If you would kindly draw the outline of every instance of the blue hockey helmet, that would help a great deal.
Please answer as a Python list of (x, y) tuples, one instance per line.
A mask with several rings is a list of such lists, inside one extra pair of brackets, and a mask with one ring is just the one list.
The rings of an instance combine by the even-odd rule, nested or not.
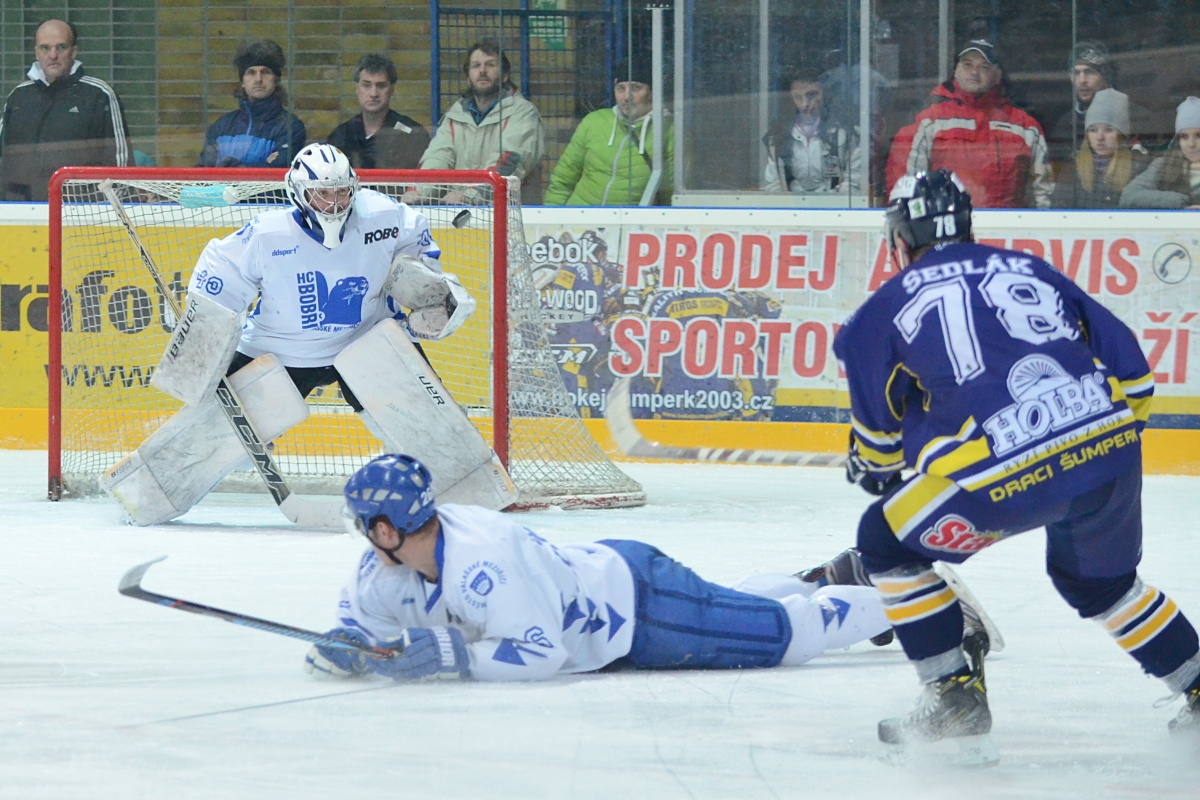
[(344, 512), (348, 527), (370, 539), (371, 526), (380, 519), (386, 520), (402, 534), (413, 533), (436, 514), (431, 474), (420, 461), (408, 455), (391, 454), (377, 457), (356, 471), (344, 488), (345, 505)]
[(885, 214), (886, 226), (886, 241), (889, 248), (894, 247), (894, 237), (898, 236), (911, 249), (916, 249), (942, 241), (971, 241), (972, 202), (969, 194), (958, 177), (947, 169), (904, 175), (898, 180), (891, 192)]

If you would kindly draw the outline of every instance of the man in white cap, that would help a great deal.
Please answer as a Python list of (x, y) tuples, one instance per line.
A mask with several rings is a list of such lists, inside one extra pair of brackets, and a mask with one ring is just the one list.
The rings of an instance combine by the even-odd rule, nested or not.
[(1046, 140), (1040, 124), (1031, 116), (1011, 103), (1002, 65), (990, 40), (972, 39), (959, 52), (952, 76), (933, 90), (933, 104), (917, 115), (914, 123), (901, 129), (894, 139), (886, 170), (888, 188), (892, 187), (903, 175), (946, 168), (957, 174), (970, 192), (976, 207), (1016, 208), (1025, 207), (1049, 208), (1052, 187)]

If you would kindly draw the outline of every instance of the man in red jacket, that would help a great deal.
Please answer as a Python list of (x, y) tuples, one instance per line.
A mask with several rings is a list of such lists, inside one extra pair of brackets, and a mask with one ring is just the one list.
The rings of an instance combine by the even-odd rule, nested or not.
[(952, 78), (933, 89), (934, 103), (918, 114), (913, 124), (900, 129), (893, 141), (885, 175), (889, 190), (902, 175), (945, 168), (957, 173), (978, 207), (1016, 208), (1023, 207), (1048, 208), (1053, 187), (1048, 159), (1047, 142), (1038, 121), (1010, 103), (1003, 68), (990, 41), (977, 39), (969, 41), (958, 55)]

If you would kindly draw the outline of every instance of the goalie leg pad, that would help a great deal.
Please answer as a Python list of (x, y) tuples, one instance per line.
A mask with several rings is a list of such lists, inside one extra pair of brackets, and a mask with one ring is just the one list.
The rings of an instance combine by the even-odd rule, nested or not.
[(154, 386), (188, 405), (197, 405), (211, 395), (223, 376), (236, 349), (242, 330), (241, 314), (200, 295), (189, 293), (187, 305), (150, 382)]
[(398, 321), (385, 320), (341, 352), (335, 360), (335, 367), (364, 407), (371, 420), (368, 427), (381, 438), (389, 451), (408, 454), (422, 461), (432, 473), (437, 501), (480, 505), (497, 510), (515, 502), (518, 493), (494, 453), (417, 350)]
[[(102, 487), (123, 506), (133, 522), (138, 525), (159, 524), (184, 514), (230, 472), (247, 460), (244, 448), (214, 394), (195, 405), (185, 406), (154, 433), (132, 454), (107, 471), (101, 479)], [(231, 376), (230, 381), (255, 429), (264, 442), (271, 441), (308, 417), (308, 408), (283, 367), (272, 354), (258, 358)]]

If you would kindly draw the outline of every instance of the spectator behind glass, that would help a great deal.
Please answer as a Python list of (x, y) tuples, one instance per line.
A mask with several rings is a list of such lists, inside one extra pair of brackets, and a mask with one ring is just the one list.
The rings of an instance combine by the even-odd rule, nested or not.
[(1165, 155), (1155, 160), (1149, 167), (1127, 185), (1121, 195), (1120, 206), (1126, 208), (1200, 208), (1200, 98), (1190, 95), (1177, 108), (1175, 126), (1176, 134)]
[(789, 69), (783, 76), (781, 87), (787, 94), (786, 111), (778, 115), (763, 141), (769, 153), (763, 179), (763, 189), (770, 192), (789, 192), (797, 194), (861, 194), (861, 149), (856, 127), (845, 125), (831, 118), (825, 107), (823, 89), (818, 80), (818, 71), (809, 69)]
[(416, 121), (391, 109), (390, 104), (398, 77), (396, 68), (392, 60), (380, 54), (369, 54), (362, 57), (356, 66), (354, 77), (356, 97), (361, 110), (358, 115), (342, 123), (330, 133), (327, 141), (342, 151), (355, 169), (416, 169), (431, 139), (427, 130)]
[(212, 167), (288, 167), (305, 142), (307, 134), (304, 124), (295, 116), (285, 110), (286, 94), (280, 83), (286, 59), (279, 45), (270, 39), (243, 44), (238, 50), (233, 63), (238, 72), (240, 83), (233, 95), (239, 100), (239, 109), (221, 116), (208, 129), (197, 166)]
[[(543, 125), (536, 107), (519, 93), (510, 80), (511, 64), (495, 40), (484, 40), (473, 44), (468, 50), (461, 66), (468, 85), (460, 99), (454, 103), (438, 125), (432, 141), (421, 158), (420, 168), (434, 170), (484, 170), (494, 167), (500, 174), (517, 176), (522, 182), (524, 203), (539, 201), (537, 182), (538, 169), (545, 150)], [(458, 203), (468, 199), (459, 191), (450, 191), (441, 199), (447, 203)], [(405, 196), (406, 202), (411, 202), (412, 193)]]
[(122, 167), (132, 164), (128, 132), (120, 101), (110, 86), (102, 80), (85, 75), (81, 62), (76, 59), (78, 41), (74, 25), (52, 18), (41, 24), (35, 34), (35, 60), (27, 74), (29, 79), (13, 89), (5, 104), (0, 124), (0, 199), (24, 202), (48, 200), (48, 181), (54, 171), (63, 166), (113, 165)]
[(1145, 170), (1149, 162), (1148, 156), (1131, 148), (1129, 142), (1131, 127), (1128, 95), (1108, 87), (1096, 92), (1088, 107), (1084, 122), (1085, 136), (1073, 162), (1068, 163), (1056, 184), (1052, 206), (1058, 208), (1114, 208), (1119, 207), (1121, 192), (1133, 177)]
[(1084, 142), (1087, 112), (1097, 92), (1115, 87), (1117, 75), (1117, 65), (1112, 61), (1106, 46), (1099, 41), (1079, 41), (1073, 48), (1068, 68), (1072, 86), (1072, 107), (1050, 127), (1047, 138), (1051, 162), (1060, 168), (1074, 160)]
[(893, 140), (886, 171), (888, 190), (904, 175), (944, 168), (957, 174), (968, 190), (976, 208), (1049, 207), (1052, 189), (1046, 142), (1040, 123), (1010, 102), (1003, 68), (992, 44), (983, 38), (969, 41), (959, 53), (952, 76), (933, 90), (933, 104), (918, 114), (914, 123), (901, 129)]
[[(638, 205), (652, 173), (653, 145), (651, 110), (653, 97), (651, 69), (640, 60), (632, 69), (626, 64), (619, 65), (614, 74), (614, 106), (590, 112), (580, 123), (554, 169), (545, 196), (545, 205)], [(669, 195), (673, 184), (673, 140), (670, 121), (664, 119), (663, 144), (663, 172), (659, 184), (659, 198)]]

